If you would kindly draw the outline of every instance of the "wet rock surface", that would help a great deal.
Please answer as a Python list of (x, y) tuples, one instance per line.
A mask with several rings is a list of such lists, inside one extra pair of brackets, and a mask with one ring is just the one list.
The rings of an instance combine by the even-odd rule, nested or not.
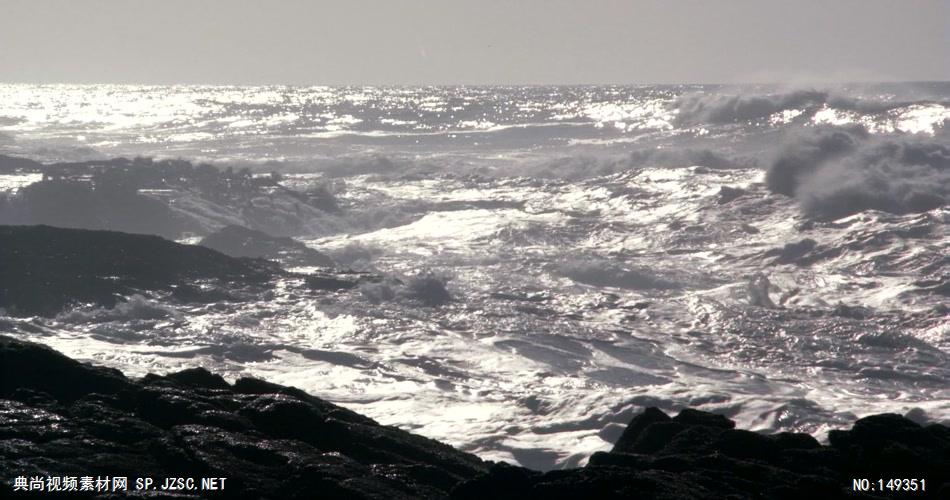
[(90, 303), (111, 308), (125, 296), (144, 291), (166, 291), (174, 293), (182, 286), (182, 297), (207, 294), (207, 289), (232, 289), (265, 284), (278, 268), (264, 261), (232, 258), (207, 248), (179, 244), (154, 236), (105, 231), (67, 229), (44, 226), (0, 226), (0, 306), (14, 316), (53, 315), (70, 305)]
[(378, 424), (372, 420), (294, 389), (254, 379), (239, 379), (234, 385), (200, 368), (162, 376), (149, 375), (139, 380), (129, 380), (116, 371), (83, 365), (43, 346), (0, 336), (0, 497), (14, 496), (11, 480), (20, 475), (164, 477), (228, 477), (225, 491), (208, 493), (216, 498), (367, 498), (390, 499), (444, 498), (455, 485), (486, 470), (482, 460), (438, 442)]
[(333, 267), (334, 263), (330, 257), (289, 237), (275, 237), (263, 232), (235, 225), (229, 225), (204, 238), (199, 244), (233, 257), (263, 258), (284, 263), (285, 265), (302, 266)]
[[(632, 419), (610, 452), (595, 453), (584, 468), (539, 472), (502, 463), (492, 464), (438, 442), (389, 427), (295, 389), (245, 377), (232, 384), (201, 368), (131, 381), (117, 371), (79, 363), (44, 346), (0, 336), (0, 496), (12, 494), (12, 480), (18, 476), (75, 475), (144, 477), (228, 477), (227, 490), (205, 493), (212, 498), (453, 498), (457, 499), (658, 498), (876, 498), (913, 494), (915, 498), (945, 498), (950, 491), (950, 428), (937, 424), (921, 424), (891, 413), (858, 419), (851, 430), (831, 431), (828, 446), (805, 434), (784, 433), (769, 435), (735, 429), (735, 423), (723, 416), (686, 408), (674, 417), (651, 407)], [(900, 478), (926, 479), (926, 492), (867, 491), (859, 495), (851, 490), (855, 478), (883, 479)], [(203, 494), (184, 495), (152, 498), (196, 498)]]
[[(829, 444), (825, 447), (808, 434), (784, 433), (769, 435), (735, 429), (735, 423), (723, 416), (686, 408), (673, 418), (656, 408), (648, 408), (632, 420), (611, 451), (595, 453), (584, 468), (542, 473), (505, 464), (494, 464), (488, 474), (462, 484), (453, 491), (453, 499), (492, 498), (496, 499), (651, 498), (673, 499), (688, 498), (888, 498), (912, 495), (916, 498), (947, 498), (950, 493), (950, 428), (937, 424), (921, 425), (896, 414), (875, 415), (858, 420), (851, 430), (830, 431)], [(926, 491), (901, 491), (888, 489), (887, 481), (898, 478), (926, 479)], [(862, 478), (870, 479), (869, 491), (853, 492), (853, 480)], [(877, 479), (884, 479), (884, 491), (878, 487)]]
[(47, 180), (30, 184), (22, 188), (15, 195), (0, 197), (0, 223), (14, 225), (34, 225), (38, 224), (82, 229), (109, 230), (158, 235), (169, 238), (176, 238), (184, 232), (199, 229), (196, 225), (161, 201), (144, 195), (126, 186), (104, 186), (94, 187), (91, 183), (52, 178)]

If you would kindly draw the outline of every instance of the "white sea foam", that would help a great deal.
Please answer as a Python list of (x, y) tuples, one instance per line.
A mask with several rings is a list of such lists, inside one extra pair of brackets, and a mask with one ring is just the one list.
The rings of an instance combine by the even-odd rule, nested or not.
[[(365, 89), (316, 87), (49, 87), (0, 85), (0, 128), (14, 136), (0, 150), (48, 160), (73, 153), (49, 145), (81, 131), (89, 143), (108, 141), (104, 154), (183, 154), (187, 157), (246, 162), (259, 172), (283, 171), (283, 187), (331, 193), (339, 210), (299, 209), (287, 194), (263, 196), (241, 211), (191, 192), (171, 193), (174, 209), (207, 229), (265, 215), (306, 243), (374, 277), (347, 291), (314, 292), (297, 276), (284, 277), (259, 301), (183, 305), (155, 296), (136, 296), (112, 309), (83, 307), (51, 319), (3, 319), (4, 330), (136, 375), (202, 365), (232, 379), (249, 375), (296, 386), (391, 424), (439, 439), (487, 457), (543, 468), (582, 464), (593, 451), (606, 449), (633, 415), (648, 404), (671, 410), (692, 406), (727, 414), (746, 429), (823, 433), (865, 414), (921, 408), (931, 419), (950, 420), (950, 337), (939, 283), (946, 283), (947, 205), (895, 213), (868, 209), (829, 220), (812, 220), (803, 197), (766, 186), (765, 172), (781, 145), (833, 123), (865, 125), (861, 150), (898, 163), (888, 147), (942, 141), (948, 89), (928, 89), (921, 99), (842, 99), (833, 92), (806, 93), (685, 87)], [(0, 179), (10, 186), (36, 181), (36, 173)], [(157, 106), (136, 119), (134, 99)], [(27, 106), (32, 99), (50, 107), (49, 117)], [(855, 129), (834, 129), (849, 138)]]

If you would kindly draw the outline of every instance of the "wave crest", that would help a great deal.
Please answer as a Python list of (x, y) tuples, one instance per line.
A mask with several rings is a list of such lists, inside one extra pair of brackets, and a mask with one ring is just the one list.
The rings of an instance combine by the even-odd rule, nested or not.
[(947, 108), (950, 104), (944, 101), (924, 100), (903, 100), (884, 98), (857, 98), (830, 91), (810, 89), (771, 93), (738, 93), (734, 94), (722, 93), (691, 93), (676, 98), (672, 105), (677, 111), (674, 123), (680, 126), (694, 126), (707, 124), (718, 125), (764, 120), (782, 112), (794, 112), (793, 116), (816, 117), (816, 113), (823, 110), (832, 110), (845, 113), (876, 116), (900, 110), (910, 110), (933, 107)]
[(872, 136), (862, 127), (827, 127), (796, 133), (789, 138), (776, 156), (767, 173), (766, 182), (771, 191), (796, 198), (806, 215), (819, 219), (834, 219), (871, 209), (897, 214), (927, 211), (947, 204), (950, 200), (950, 149), (939, 139), (900, 135)]

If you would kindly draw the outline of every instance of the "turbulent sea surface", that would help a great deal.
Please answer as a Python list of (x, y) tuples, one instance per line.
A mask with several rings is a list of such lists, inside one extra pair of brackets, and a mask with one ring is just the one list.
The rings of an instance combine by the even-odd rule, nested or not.
[[(726, 414), (744, 429), (823, 433), (869, 413), (895, 412), (938, 421), (950, 421), (950, 324), (948, 320), (950, 185), (950, 83), (922, 83), (806, 88), (686, 86), (514, 87), (271, 87), (0, 85), (0, 153), (49, 163), (119, 157), (179, 158), (282, 175), (283, 186), (304, 190), (318, 186), (336, 197), (335, 211), (285, 211), (299, 220), (290, 236), (333, 257), (342, 267), (382, 274), (387, 280), (320, 298), (300, 293), (294, 277), (257, 302), (181, 306), (138, 295), (112, 309), (82, 307), (51, 318), (0, 318), (0, 328), (135, 376), (201, 365), (230, 377), (253, 375), (306, 390), (379, 420), (483, 456), (545, 469), (582, 464), (592, 452), (609, 448), (631, 416), (650, 404), (672, 411), (687, 406)], [(144, 193), (177, 201), (176, 210), (199, 215), (209, 232), (242, 219), (188, 193)], [(40, 175), (0, 175), (0, 189), (14, 194)]]

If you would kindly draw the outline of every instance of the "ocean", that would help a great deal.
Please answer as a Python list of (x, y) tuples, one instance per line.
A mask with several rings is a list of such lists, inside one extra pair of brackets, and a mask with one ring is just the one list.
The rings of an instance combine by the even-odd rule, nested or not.
[[(375, 87), (52, 85), (0, 84), (0, 154), (53, 164), (126, 158), (181, 159), (276, 180), (282, 190), (260, 190), (237, 206), (187, 186), (140, 190), (141, 195), (164, 203), (192, 225), (172, 238), (190, 244), (231, 223), (293, 238), (330, 256), (340, 267), (378, 277), (353, 289), (318, 296), (302, 290), (301, 281), (316, 269), (283, 263), (298, 274), (284, 277), (260, 300), (181, 305), (160, 295), (134, 295), (111, 309), (82, 304), (51, 318), (0, 316), (0, 331), (47, 344), (65, 353), (137, 376), (202, 366), (232, 379), (249, 375), (297, 387), (388, 424), (437, 439), (484, 458), (549, 469), (581, 465), (593, 452), (609, 449), (631, 417), (648, 405), (672, 411), (689, 406), (721, 413), (750, 430), (807, 432), (819, 437), (868, 413), (897, 412), (921, 420), (950, 421), (950, 266), (950, 83), (892, 83), (809, 87), (686, 85), (645, 86)], [(22, 196), (43, 174), (0, 172), (0, 189), (7, 198)], [(308, 193), (304, 204), (287, 192)]]

